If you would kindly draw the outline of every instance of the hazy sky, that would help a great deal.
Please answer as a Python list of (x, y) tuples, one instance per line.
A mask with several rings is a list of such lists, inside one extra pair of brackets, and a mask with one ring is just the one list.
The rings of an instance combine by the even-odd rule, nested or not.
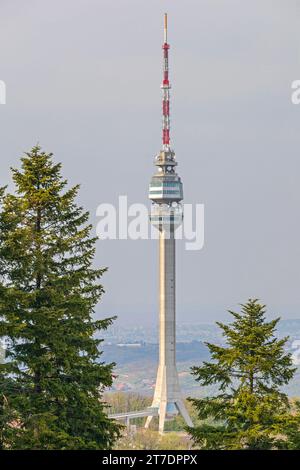
[[(1, 163), (0, 186), (8, 182), (10, 165), (17, 165), (21, 154), (39, 141), (45, 150), (54, 152), (56, 160), (63, 162), (63, 172), (72, 184), (81, 183), (80, 201), (91, 213), (92, 221), (96, 223), (96, 207), (103, 202), (117, 203), (118, 195), (127, 194), (129, 202), (147, 202), (148, 183), (153, 171), (153, 157), (160, 148), (161, 102), (161, 53), (163, 13), (168, 10), (172, 91), (172, 144), (175, 149), (184, 186), (185, 202), (205, 203), (205, 246), (201, 252), (186, 251), (182, 242), (177, 245), (178, 320), (205, 322), (227, 317), (225, 311), (250, 297), (258, 297), (268, 304), (271, 313), (288, 318), (300, 316), (300, 107), (291, 103), (291, 82), (300, 78), (300, 0), (147, 0), (0, 0), (0, 78), (7, 84), (7, 104), (0, 106), (0, 153)], [(98, 310), (98, 316), (118, 314), (120, 323), (155, 323), (157, 316), (157, 243), (153, 241), (99, 241), (96, 263), (110, 268), (103, 281), (107, 292)]]

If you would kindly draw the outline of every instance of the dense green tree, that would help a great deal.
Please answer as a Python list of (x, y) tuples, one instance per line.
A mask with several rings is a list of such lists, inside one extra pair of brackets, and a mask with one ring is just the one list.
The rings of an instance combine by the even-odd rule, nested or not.
[(291, 408), (292, 416), (288, 421), (286, 428), (286, 435), (287, 443), (286, 448), (289, 450), (300, 450), (300, 403), (299, 399), (295, 399), (297, 400), (292, 400), (291, 404)]
[(103, 389), (112, 384), (112, 369), (114, 365), (101, 362), (99, 347), (101, 340), (95, 338), (95, 334), (109, 326), (113, 319), (93, 320), (94, 309), (103, 292), (99, 279), (105, 270), (92, 267), (96, 239), (91, 236), (91, 227), (88, 223), (89, 214), (75, 203), (79, 187), (67, 188), (67, 182), (61, 177), (61, 165), (53, 162), (52, 155), (43, 152), (37, 145), (21, 159), (21, 170), (13, 169), (13, 178), (16, 188), (15, 194), (7, 194), (2, 188), (0, 206), (0, 339), (5, 337), (7, 345), (5, 364), (0, 365), (0, 410), (2, 447), (24, 449), (104, 449), (111, 448), (119, 433), (119, 427), (107, 417), (105, 406), (102, 399)]
[(291, 412), (291, 406), (287, 396), (281, 391), (281, 387), (289, 382), (294, 374), (291, 358), (284, 350), (287, 338), (278, 339), (274, 336), (278, 319), (268, 322), (265, 317), (265, 306), (259, 304), (258, 300), (249, 300), (246, 304), (241, 306), (241, 313), (229, 311), (235, 320), (229, 325), (218, 323), (226, 340), (225, 347), (207, 343), (213, 362), (204, 362), (202, 366), (193, 368), (192, 372), (201, 386), (217, 384), (219, 391), (217, 395), (200, 399), (190, 399), (197, 411), (200, 419), (205, 420), (209, 419), (209, 424), (204, 423), (197, 427), (188, 429), (195, 443), (205, 449), (278, 449), (291, 447), (290, 436), (295, 443), (299, 434), (299, 415)]

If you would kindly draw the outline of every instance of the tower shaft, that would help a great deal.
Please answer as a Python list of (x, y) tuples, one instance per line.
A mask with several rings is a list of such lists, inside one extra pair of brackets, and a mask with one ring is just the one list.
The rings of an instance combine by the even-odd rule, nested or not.
[(175, 403), (180, 397), (177, 369), (176, 368), (176, 326), (175, 303), (175, 246), (174, 229), (172, 226), (169, 234), (163, 227), (159, 232), (159, 362), (155, 393), (153, 403), (158, 407), (161, 401), (165, 402), (170, 405)]
[(175, 262), (175, 258), (176, 254), (175, 249), (174, 226), (170, 227), (170, 233), (167, 233), (162, 227), (159, 232), (159, 318), (159, 334), (160, 338), (159, 347), (159, 364), (167, 364), (171, 367), (176, 368), (176, 341), (174, 344), (174, 339), (176, 338), (175, 297), (175, 285), (176, 281)]
[[(168, 227), (161, 226), (159, 229), (159, 363), (152, 407), (157, 408), (159, 417), (159, 432), (163, 434), (166, 421), (172, 419), (179, 413), (181, 414), (188, 426), (193, 426), (192, 422), (182, 399), (179, 385), (178, 374), (176, 364), (176, 289), (176, 255), (175, 224), (171, 222)], [(153, 416), (148, 416), (145, 427), (148, 428)]]

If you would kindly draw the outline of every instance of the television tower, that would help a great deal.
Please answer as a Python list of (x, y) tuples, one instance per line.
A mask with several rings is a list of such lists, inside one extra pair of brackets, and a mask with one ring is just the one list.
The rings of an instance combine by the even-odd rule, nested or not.
[[(164, 14), (163, 66), (162, 97), (162, 148), (155, 160), (156, 172), (151, 180), (149, 188), (149, 198), (152, 202), (150, 219), (152, 224), (159, 230), (159, 362), (154, 397), (151, 407), (157, 410), (159, 418), (159, 432), (163, 433), (166, 420), (172, 420), (179, 412), (188, 426), (193, 426), (192, 422), (182, 399), (179, 386), (178, 374), (176, 366), (176, 326), (175, 303), (175, 229), (182, 223), (183, 215), (183, 209), (181, 203), (183, 196), (182, 182), (175, 170), (177, 165), (174, 152), (170, 146), (170, 90), (171, 86), (169, 80), (169, 45), (167, 41), (167, 14)], [(144, 427), (148, 428), (153, 416), (148, 416)]]

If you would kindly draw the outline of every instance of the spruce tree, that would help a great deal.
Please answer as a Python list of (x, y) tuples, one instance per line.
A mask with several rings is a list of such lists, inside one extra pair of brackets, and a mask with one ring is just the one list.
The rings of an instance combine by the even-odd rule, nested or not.
[(216, 323), (221, 328), (227, 344), (223, 346), (206, 343), (211, 354), (212, 362), (204, 362), (202, 366), (192, 368), (192, 372), (198, 382), (204, 386), (218, 385), (219, 394), (199, 399), (190, 399), (197, 411), (199, 418), (203, 421), (201, 425), (194, 428), (187, 428), (195, 443), (204, 449), (228, 449), (232, 450), (247, 449), (280, 449), (292, 447), (288, 436), (292, 436), (295, 443), (299, 434), (299, 414), (291, 412), (291, 407), (287, 395), (282, 392), (281, 387), (289, 382), (293, 376), (295, 370), (292, 366), (291, 356), (285, 352), (284, 347), (288, 338), (278, 339), (274, 335), (279, 318), (269, 322), (265, 318), (265, 306), (260, 304), (257, 300), (249, 300), (246, 304), (242, 305), (240, 313), (229, 311), (234, 318), (233, 324)]
[(80, 186), (69, 188), (61, 175), (61, 164), (54, 164), (52, 154), (45, 153), (37, 145), (21, 159), (21, 169), (12, 169), (16, 192), (10, 195), (1, 189), (0, 226), (0, 339), (5, 337), (7, 346), (5, 364), (0, 365), (0, 410), (2, 448), (33, 449), (110, 449), (119, 434), (119, 426), (107, 418), (105, 404), (101, 399), (104, 388), (112, 385), (112, 371), (114, 364), (106, 364), (101, 361), (100, 340), (94, 336), (110, 325), (113, 319), (93, 320), (95, 308), (103, 292), (99, 279), (105, 270), (93, 268), (96, 239), (91, 236), (91, 226), (88, 222), (89, 214), (76, 204), (76, 197)]

